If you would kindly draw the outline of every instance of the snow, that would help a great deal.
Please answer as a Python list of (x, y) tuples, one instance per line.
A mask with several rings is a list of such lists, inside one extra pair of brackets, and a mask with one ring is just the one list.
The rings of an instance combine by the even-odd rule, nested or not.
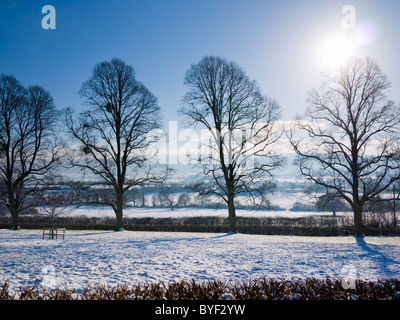
[(400, 238), (392, 237), (367, 237), (363, 240), (357, 240), (353, 237), (311, 237), (202, 233), (183, 233), (115, 231), (77, 231), (67, 230), (65, 240), (42, 240), (42, 230), (0, 230), (0, 284), (8, 280), (11, 290), (16, 290), (22, 287), (32, 286), (36, 283), (52, 288), (61, 287), (81, 289), (88, 285), (104, 284), (108, 285), (131, 284), (135, 282), (158, 281), (219, 279), (229, 281), (247, 280), (262, 277), (282, 278), (315, 277), (357, 278), (371, 280), (400, 277)]

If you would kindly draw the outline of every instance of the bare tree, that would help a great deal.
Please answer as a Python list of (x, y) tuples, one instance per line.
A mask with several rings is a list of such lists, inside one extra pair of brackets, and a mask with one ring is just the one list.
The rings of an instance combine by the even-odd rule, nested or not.
[[(116, 226), (117, 230), (123, 229), (123, 215), (124, 193), (132, 187), (141, 184), (146, 181), (161, 181), (166, 178), (166, 174), (156, 170), (153, 162), (154, 154), (149, 154), (146, 150), (154, 141), (148, 137), (153, 130), (159, 128), (161, 120), (156, 97), (142, 84), (136, 80), (134, 68), (117, 59), (113, 59), (109, 62), (101, 62), (94, 67), (92, 75), (81, 87), (80, 94), (86, 101), (87, 108), (76, 118), (71, 110), (66, 111), (66, 122), (69, 132), (78, 144), (76, 151), (71, 159), (71, 164), (76, 167), (87, 170), (102, 181), (109, 190), (107, 198), (90, 201), (90, 203), (101, 204), (111, 206), (116, 215)], [(99, 186), (98, 180), (95, 185)]]
[(179, 112), (187, 118), (190, 125), (200, 125), (208, 130), (210, 137), (202, 146), (198, 159), (203, 168), (204, 175), (211, 178), (212, 182), (208, 181), (197, 185), (201, 194), (213, 194), (223, 199), (228, 207), (230, 232), (236, 232), (235, 197), (240, 194), (256, 197), (266, 194), (261, 187), (274, 169), (282, 164), (282, 159), (276, 155), (274, 145), (281, 135), (276, 124), (280, 114), (280, 108), (276, 101), (262, 95), (256, 82), (250, 80), (245, 73), (236, 63), (228, 61), (222, 58), (209, 56), (204, 58), (197, 64), (193, 64), (187, 72), (184, 81), (188, 87), (188, 91), (183, 99), (184, 105)]
[(165, 186), (164, 183), (161, 187), (161, 189), (158, 193), (158, 201), (160, 205), (161, 206), (165, 207), (169, 207), (174, 212), (174, 208), (177, 204), (177, 200), (172, 187), (168, 186)]
[(322, 79), (321, 89), (311, 91), (307, 100), (309, 104), (303, 119), (298, 119), (295, 130), (299, 130), (295, 139), (293, 131), (289, 131), (289, 139), (299, 157), (298, 161), (301, 172), (306, 178), (324, 188), (330, 196), (343, 198), (351, 207), (354, 213), (354, 225), (356, 237), (363, 236), (362, 221), (362, 214), (365, 203), (372, 201), (381, 201), (379, 195), (389, 192), (389, 186), (400, 179), (399, 145), (400, 115), (399, 109), (392, 101), (388, 100), (385, 93), (391, 84), (374, 61), (369, 58), (363, 59), (356, 57), (343, 64), (335, 73), (326, 73)]
[(318, 209), (326, 210), (330, 210), (334, 216), (332, 217), (336, 217), (336, 213), (339, 211), (348, 211), (348, 205), (343, 198), (339, 197), (338, 198), (335, 194), (331, 195), (327, 192), (317, 198), (316, 207)]
[(55, 219), (61, 216), (66, 215), (72, 212), (78, 204), (74, 202), (78, 199), (75, 192), (70, 190), (69, 191), (61, 190), (59, 185), (57, 188), (47, 189), (42, 193), (38, 196), (38, 205), (39, 213), (48, 217), (49, 217), (50, 223), (51, 228), (55, 228)]
[(131, 189), (129, 193), (129, 200), (133, 202), (133, 206), (138, 207), (144, 207), (145, 205), (145, 195), (144, 188), (142, 185)]
[(177, 202), (177, 206), (182, 207), (186, 207), (190, 205), (191, 205), (190, 196), (186, 193), (181, 193), (178, 198)]
[(19, 229), (19, 214), (30, 206), (28, 199), (37, 190), (46, 174), (50, 172), (61, 157), (61, 152), (52, 130), (56, 120), (56, 112), (53, 100), (50, 94), (39, 86), (32, 86), (25, 90), (13, 76), (1, 74), (0, 79), (0, 180), (6, 187), (6, 192), (3, 196), (12, 218), (12, 229)]

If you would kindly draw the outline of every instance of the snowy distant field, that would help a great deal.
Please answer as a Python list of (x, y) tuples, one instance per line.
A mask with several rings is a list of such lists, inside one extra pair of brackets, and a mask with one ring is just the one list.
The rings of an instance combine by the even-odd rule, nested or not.
[[(129, 207), (124, 210), (124, 217), (129, 218), (143, 218), (147, 217), (158, 218), (202, 217), (203, 216), (220, 217), (227, 217), (227, 209), (199, 208), (195, 207), (177, 208), (173, 210), (166, 208), (146, 207), (142, 208), (138, 207)], [(238, 217), (300, 217), (314, 215), (332, 215), (332, 212), (311, 212), (307, 211), (301, 212), (293, 212), (289, 210), (297, 200), (306, 203), (312, 201), (300, 193), (286, 193), (278, 192), (271, 197), (271, 202), (284, 210), (277, 211), (257, 210), (245, 210), (237, 209), (236, 212)], [(115, 214), (111, 208), (106, 206), (85, 206), (73, 210), (64, 216), (106, 217), (115, 218)], [(148, 205), (151, 200), (147, 200)]]
[[(227, 217), (227, 209), (221, 208), (222, 209), (188, 207), (186, 208), (176, 208), (172, 210), (169, 208), (159, 208), (147, 207), (143, 208), (137, 207), (129, 207), (124, 210), (124, 217), (131, 218), (143, 218), (147, 217), (158, 218), (203, 217), (201, 216), (221, 217)], [(242, 217), (301, 217), (313, 215), (326, 215), (331, 216), (332, 212), (313, 212), (309, 211), (295, 212), (289, 210), (297, 200), (306, 203), (312, 201), (307, 198), (301, 193), (283, 193), (279, 192), (271, 196), (271, 202), (284, 210), (277, 211), (257, 210), (247, 210), (237, 209), (236, 212), (237, 216)], [(115, 218), (115, 214), (111, 208), (106, 206), (102, 207), (96, 206), (85, 206), (73, 210), (65, 216), (107, 217)]]
[(112, 285), (142, 281), (169, 281), (183, 279), (218, 279), (232, 281), (261, 277), (285, 278), (300, 277), (330, 277), (371, 279), (400, 277), (400, 238), (384, 237), (367, 237), (364, 242), (358, 242), (352, 237), (305, 237), (232, 234), (140, 232), (125, 231), (121, 232), (105, 231), (67, 231), (65, 240), (42, 240), (41, 230), (22, 230), (18, 231), (0, 230), (0, 282), (8, 281), (12, 290), (25, 286), (33, 286), (35, 282), (48, 287), (82, 288), (88, 285), (103, 284)]
[[(143, 218), (147, 217), (158, 218), (170, 218), (193, 217), (201, 217), (205, 216), (212, 217), (227, 217), (228, 213), (227, 209), (192, 208), (179, 208), (172, 210), (169, 208), (153, 208), (128, 208), (124, 209), (124, 217), (129, 218)], [(243, 210), (237, 209), (236, 212), (237, 216), (242, 217), (300, 217), (314, 215), (326, 215), (330, 216), (333, 214), (329, 212), (306, 212), (276, 211), (254, 210)], [(108, 217), (115, 218), (115, 212), (109, 207), (97, 207), (91, 206), (89, 207), (82, 207), (74, 210), (67, 214), (62, 215), (66, 217), (68, 216), (103, 217)]]

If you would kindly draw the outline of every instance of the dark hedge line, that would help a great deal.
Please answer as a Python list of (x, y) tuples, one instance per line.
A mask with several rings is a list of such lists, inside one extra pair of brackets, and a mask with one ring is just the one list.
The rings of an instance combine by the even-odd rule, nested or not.
[[(251, 234), (280, 235), (315, 236), (328, 236), (349, 235), (353, 234), (352, 222), (346, 218), (319, 216), (313, 216), (311, 217), (294, 218), (272, 217), (238, 217), (237, 222), (238, 233)], [(228, 219), (221, 217), (184, 217), (180, 218), (124, 218), (124, 230), (139, 231), (193, 232), (203, 232), (224, 233), (228, 232)], [(64, 227), (70, 230), (111, 230), (115, 228), (115, 218), (102, 218), (96, 217), (92, 218), (81, 216), (79, 217), (60, 217), (56, 219), (56, 225), (60, 227)], [(49, 227), (49, 221), (46, 217), (35, 215), (20, 216), (20, 223), (22, 228), (29, 229), (40, 229), (44, 227)], [(388, 227), (384, 228), (366, 224), (363, 231), (367, 235), (400, 235), (400, 229)], [(11, 226), (11, 221), (10, 217), (0, 217), (0, 228), (7, 229)]]
[(7, 281), (2, 286), (0, 292), (0, 300), (400, 300), (400, 279), (385, 279), (374, 282), (361, 280), (354, 280), (354, 284), (351, 289), (343, 283), (344, 279), (321, 279), (311, 278), (291, 280), (277, 280), (269, 278), (260, 278), (254, 280), (232, 283), (216, 280), (198, 281), (194, 280), (184, 281), (177, 281), (169, 283), (157, 282), (136, 283), (132, 285), (102, 286), (87, 287), (81, 290), (71, 289), (48, 289), (38, 286), (31, 288), (24, 288), (17, 292), (11, 294)]

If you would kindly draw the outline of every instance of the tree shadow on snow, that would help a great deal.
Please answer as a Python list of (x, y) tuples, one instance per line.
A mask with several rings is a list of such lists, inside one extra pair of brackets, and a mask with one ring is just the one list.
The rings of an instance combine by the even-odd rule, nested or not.
[(389, 266), (397, 265), (400, 266), (400, 261), (394, 260), (390, 257), (384, 252), (378, 249), (380, 248), (387, 247), (391, 245), (376, 245), (367, 243), (364, 238), (360, 237), (356, 237), (357, 244), (362, 250), (366, 252), (365, 257), (369, 259), (374, 262), (379, 271), (383, 273), (386, 277), (391, 278), (400, 276), (396, 274), (395, 269), (390, 270)]
[(219, 238), (222, 238), (234, 235), (236, 235), (239, 233), (229, 232), (228, 233), (219, 235), (218, 236), (210, 237), (215, 239)]

